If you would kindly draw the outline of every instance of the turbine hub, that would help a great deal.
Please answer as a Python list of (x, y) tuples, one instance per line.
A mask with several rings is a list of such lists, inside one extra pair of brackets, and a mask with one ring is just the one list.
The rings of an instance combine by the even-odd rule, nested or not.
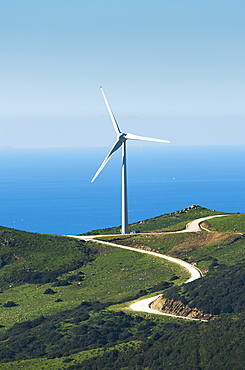
[(122, 141), (120, 142), (125, 142), (126, 140), (126, 134), (125, 133), (121, 133), (119, 137), (118, 136), (118, 140)]

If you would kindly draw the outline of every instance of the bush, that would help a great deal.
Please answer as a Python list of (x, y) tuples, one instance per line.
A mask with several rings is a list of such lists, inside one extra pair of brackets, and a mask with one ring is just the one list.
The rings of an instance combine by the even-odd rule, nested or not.
[(200, 309), (207, 313), (215, 315), (226, 313), (238, 313), (243, 312), (244, 308), (245, 294), (244, 290), (245, 272), (245, 263), (243, 262), (233, 266), (217, 265), (216, 260), (212, 264), (212, 268), (208, 275), (203, 278), (181, 286), (171, 287), (168, 291), (164, 293), (164, 297), (178, 301), (178, 300), (185, 304), (189, 304), (190, 307), (195, 307)]
[(67, 280), (59, 280), (55, 282), (52, 286), (52, 287), (67, 286), (72, 284)]
[(179, 279), (179, 276), (175, 275), (173, 275), (170, 279), (170, 281), (173, 281)]
[(17, 304), (16, 303), (12, 301), (9, 301), (2, 306), (7, 307), (14, 307), (19, 305)]
[(54, 291), (50, 288), (49, 288), (45, 290), (44, 293), (45, 294), (53, 294), (58, 293)]
[(174, 284), (169, 282), (164, 281), (162, 282), (161, 282), (155, 285), (150, 289), (148, 290), (153, 293), (154, 292), (155, 292), (159, 291), (164, 290), (172, 286)]

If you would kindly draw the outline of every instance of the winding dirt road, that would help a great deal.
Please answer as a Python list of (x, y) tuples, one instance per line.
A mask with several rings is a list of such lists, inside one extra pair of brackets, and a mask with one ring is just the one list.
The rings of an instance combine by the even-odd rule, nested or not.
[[(118, 235), (103, 235), (79, 236), (67, 235), (67, 236), (82, 240), (88, 241), (90, 240), (94, 242), (115, 247), (131, 250), (141, 253), (149, 254), (157, 257), (166, 259), (181, 266), (187, 270), (188, 270), (191, 276), (185, 283), (188, 283), (202, 277), (202, 272), (196, 267), (182, 260), (158, 253), (126, 246), (104, 241), (97, 239), (98, 237), (107, 236), (119, 236)], [(164, 313), (150, 308), (150, 304), (160, 296), (158, 295), (156, 296), (136, 301), (130, 307), (133, 311), (149, 313), (176, 317), (184, 319), (195, 320), (199, 320), (201, 319), (196, 319)], [(179, 231), (172, 232), (168, 232), (156, 233), (159, 234), (181, 233), (192, 232), (197, 232), (201, 231), (200, 226), (203, 221), (217, 217), (227, 216), (225, 215), (215, 215), (201, 218), (191, 221), (186, 225), (186, 229)], [(210, 230), (204, 229), (208, 232)], [(206, 321), (205, 319), (200, 321)]]

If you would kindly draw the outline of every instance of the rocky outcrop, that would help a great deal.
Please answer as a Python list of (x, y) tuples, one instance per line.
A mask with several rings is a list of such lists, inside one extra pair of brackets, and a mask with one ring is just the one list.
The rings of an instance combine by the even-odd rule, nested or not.
[(194, 204), (195, 205), (192, 205), (188, 207), (178, 211), (170, 213), (169, 215), (176, 215), (188, 212), (188, 211), (194, 209), (201, 208), (203, 208), (199, 206)]
[(150, 308), (157, 310), (164, 313), (180, 316), (185, 317), (198, 319), (203, 320), (210, 320), (216, 317), (213, 316), (213, 315), (205, 313), (201, 310), (196, 308), (189, 307), (188, 305), (184, 305), (182, 302), (173, 300), (173, 299), (164, 298), (164, 296), (160, 295), (156, 300), (151, 303)]

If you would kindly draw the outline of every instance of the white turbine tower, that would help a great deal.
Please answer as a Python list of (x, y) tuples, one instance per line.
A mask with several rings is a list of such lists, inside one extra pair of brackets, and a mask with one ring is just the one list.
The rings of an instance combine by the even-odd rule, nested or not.
[(127, 194), (127, 188), (126, 165), (126, 142), (128, 139), (133, 140), (149, 141), (158, 142), (169, 143), (169, 141), (159, 139), (144, 137), (128, 133), (122, 133), (120, 130), (116, 120), (101, 86), (100, 88), (107, 108), (114, 127), (114, 129), (117, 135), (117, 139), (115, 143), (104, 160), (96, 173), (91, 181), (92, 183), (96, 179), (99, 174), (107, 163), (112, 155), (122, 146), (122, 234), (128, 234), (128, 215)]

